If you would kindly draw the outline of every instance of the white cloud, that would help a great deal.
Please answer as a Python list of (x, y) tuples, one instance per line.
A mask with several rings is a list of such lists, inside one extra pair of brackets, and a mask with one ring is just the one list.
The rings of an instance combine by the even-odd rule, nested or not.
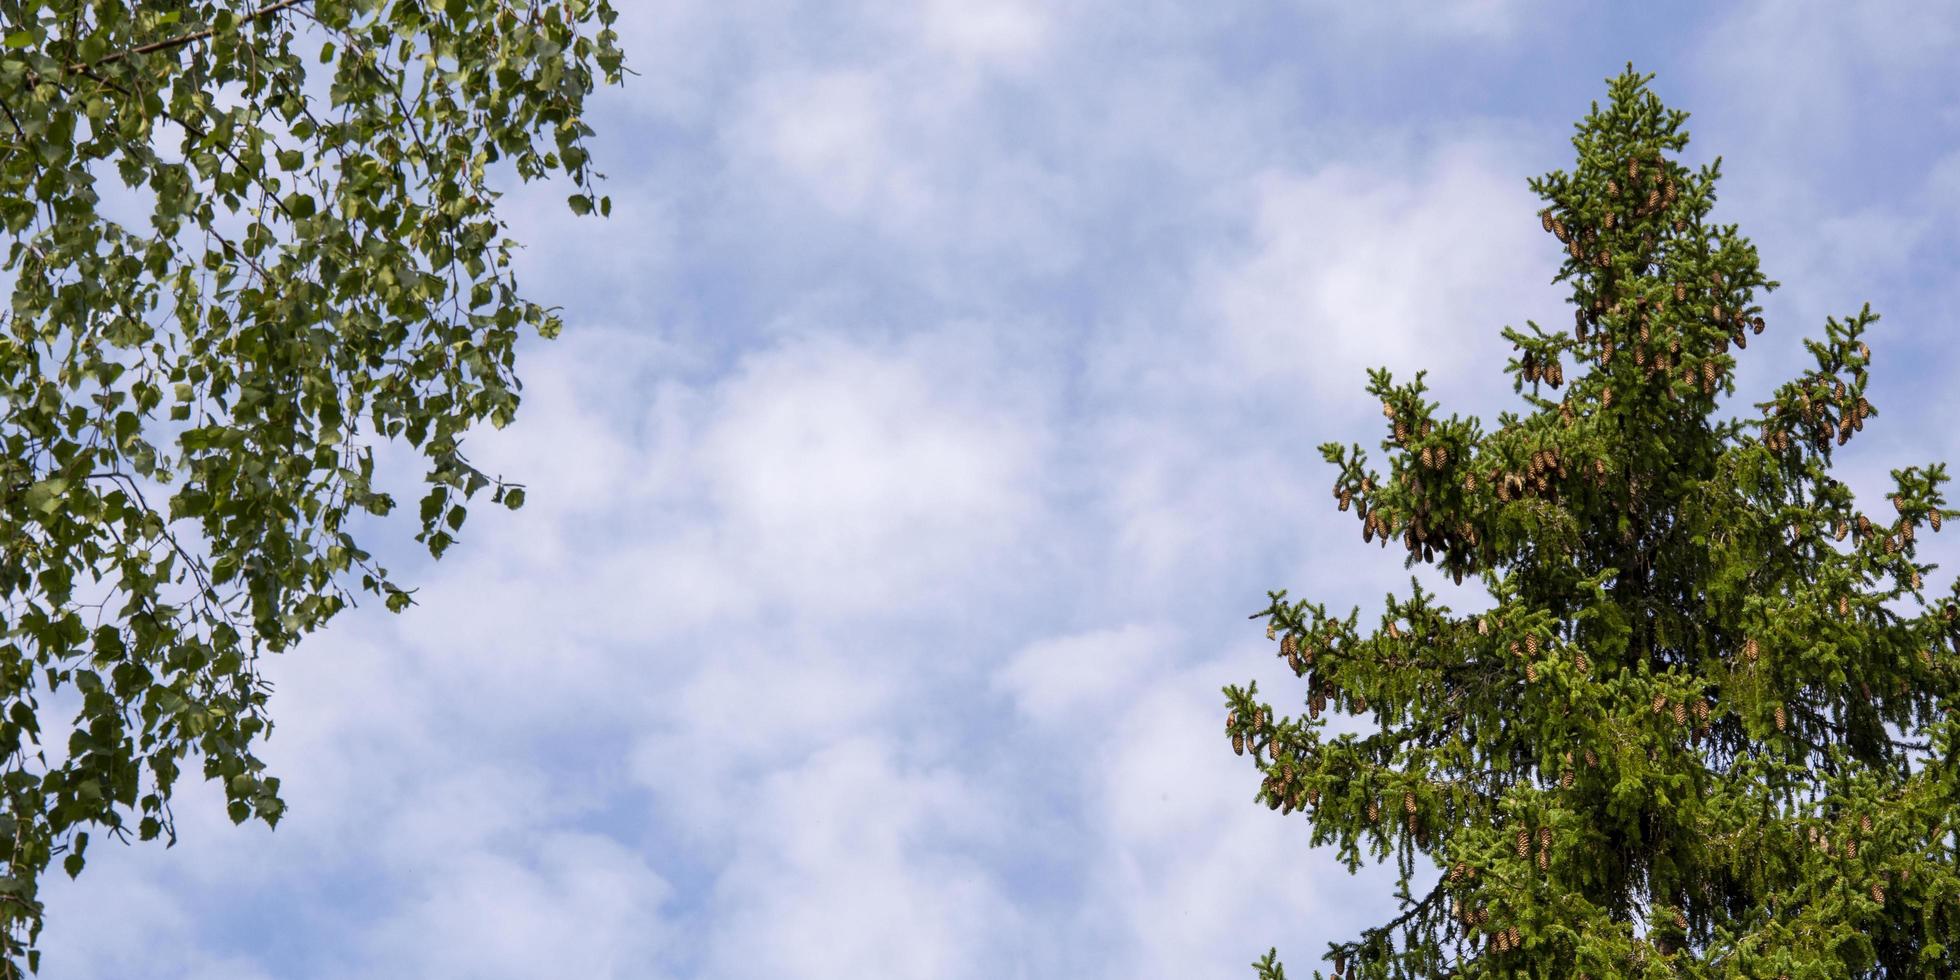
[(586, 834), (547, 832), (518, 853), (467, 850), (453, 859), (439, 859), (413, 886), (396, 914), (362, 940), (368, 962), (380, 972), (421, 976), (513, 977), (564, 976), (604, 978), (653, 976), (672, 932), (659, 914), (669, 888), (640, 855), (611, 840)]
[(1047, 442), (1040, 426), (1042, 391), (1008, 372), (985, 340), (969, 334), (937, 334), (892, 350), (813, 335), (747, 359), (717, 390), (715, 412), (703, 431), (697, 463), (711, 500), (726, 522), (720, 545), (752, 571), (756, 586), (795, 598), (802, 606), (846, 612), (946, 601), (946, 578), (998, 554), (1040, 511), (1038, 475)]
[(1726, 8), (1725, 15), (1699, 34), (1699, 61), (1716, 85), (1710, 88), (1744, 110), (1735, 117), (1756, 127), (1771, 141), (1814, 143), (1846, 127), (1854, 93), (1903, 89), (1923, 83), (1925, 72), (1946, 62), (1960, 33), (1960, 10), (1945, 5), (1889, 0), (1852, 7), (1815, 0), (1758, 2)]
[(1051, 29), (1045, 5), (1018, 0), (980, 0), (976, 3), (957, 0), (930, 0), (922, 10), (922, 34), (927, 46), (965, 60), (997, 65), (1023, 66), (1044, 48)]
[(1253, 244), (1248, 255), (1217, 267), (1202, 288), (1242, 374), (1255, 381), (1290, 375), (1315, 392), (1352, 392), (1365, 382), (1365, 369), (1387, 364), (1405, 381), (1418, 368), (1443, 368), (1489, 346), (1496, 329), (1506, 322), (1519, 326), (1533, 308), (1548, 308), (1559, 294), (1542, 285), (1557, 268), (1534, 217), (1539, 202), (1524, 184), (1531, 170), (1517, 151), (1481, 139), (1444, 145), (1411, 174), (1386, 173), (1341, 161), (1306, 174), (1275, 173), (1259, 181), (1254, 197)]
[(995, 677), (995, 685), (1011, 694), (1022, 712), (1045, 725), (1084, 715), (1100, 716), (1110, 700), (1127, 692), (1145, 673), (1164, 666), (1168, 634), (1162, 629), (1134, 624), (1041, 640), (1026, 647)]
[(868, 216), (903, 225), (913, 221), (933, 204), (923, 176), (896, 145), (895, 115), (905, 97), (882, 75), (859, 68), (781, 73), (757, 81), (748, 93), (747, 104), (733, 132), (737, 153), (758, 156), (772, 164), (777, 175), (797, 191), (835, 213), (848, 216)]
[(1321, 22), (1355, 33), (1404, 37), (1412, 34), (1421, 37), (1499, 41), (1513, 37), (1520, 27), (1542, 18), (1545, 5), (1537, 0), (1444, 0), (1440, 3), (1417, 0), (1384, 0), (1363, 4), (1326, 0), (1300, 0), (1302, 6)]
[(862, 977), (981, 978), (1011, 975), (1001, 967), (1014, 953), (1000, 938), (1019, 934), (1024, 925), (986, 867), (967, 853), (972, 842), (1002, 832), (993, 826), (996, 806), (965, 783), (963, 775), (950, 768), (919, 770), (895, 764), (885, 749), (865, 739), (848, 739), (814, 753), (804, 764), (773, 774), (754, 788), (753, 804), (734, 817), (743, 841), (717, 882), (706, 975), (731, 978), (798, 976), (819, 980)]

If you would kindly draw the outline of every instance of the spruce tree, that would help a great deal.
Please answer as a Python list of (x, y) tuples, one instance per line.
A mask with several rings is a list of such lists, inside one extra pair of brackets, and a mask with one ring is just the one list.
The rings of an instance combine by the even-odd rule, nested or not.
[[(1577, 167), (1529, 182), (1546, 204), (1538, 218), (1568, 252), (1555, 282), (1570, 283), (1571, 330), (1502, 331), (1517, 353), (1507, 368), (1528, 410), (1502, 413), (1493, 432), (1424, 400), (1423, 373), (1402, 385), (1374, 370), (1368, 390), (1382, 401), (1389, 474), (1372, 471), (1360, 446), (1324, 445), (1338, 507), (1360, 521), (1362, 539), (1488, 588), (1491, 609), (1458, 617), (1414, 580), (1407, 600), (1390, 595), (1376, 631), (1278, 590), (1260, 617), (1299, 681), (1303, 711), (1283, 718), (1250, 685), (1226, 687), (1227, 737), (1261, 770), (1260, 803), (1310, 821), (1314, 845), (1333, 844), (1351, 873), (1367, 859), (1397, 862), (1399, 915), (1328, 948), (1333, 977), (1952, 977), (1960, 963), (1960, 789), (1956, 782), (1960, 589), (1929, 597), (1915, 539), (1942, 526), (1944, 464), (1893, 470), (1890, 499), (1866, 512), (1831, 473), (1832, 455), (1878, 414), (1867, 398), (1869, 306), (1804, 344), (1816, 361), (1745, 418), (1716, 419), (1719, 395), (1732, 395), (1735, 360), (1765, 328), (1757, 293), (1772, 290), (1749, 240), (1710, 220), (1721, 160), (1693, 171), (1679, 162), (1687, 113), (1667, 109), (1630, 65), (1576, 129)], [(1264, 980), (1285, 976), (1272, 952), (1254, 966)], [(1355, 716), (1338, 735), (1325, 731), (1334, 712)]]

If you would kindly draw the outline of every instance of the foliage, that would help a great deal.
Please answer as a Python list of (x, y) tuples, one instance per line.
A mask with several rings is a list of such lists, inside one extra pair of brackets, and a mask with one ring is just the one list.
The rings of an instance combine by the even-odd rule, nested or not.
[[(186, 756), (201, 756), (205, 777), (222, 781), (233, 820), (277, 821), (284, 807), (253, 746), (270, 728), (256, 655), (284, 650), (350, 604), (349, 576), (400, 612), (411, 599), (349, 534), (350, 513), (388, 514), (395, 501), (374, 489), (372, 439), (405, 438), (429, 463), (417, 537), (438, 558), (453, 542), (475, 492), (494, 485), (493, 501), (517, 508), (524, 490), (478, 472), (460, 452), (460, 438), (479, 420), (506, 425), (519, 401), (512, 354), (520, 326), (554, 337), (560, 324), (553, 312), (518, 296), (487, 175), (502, 164), (522, 178), (569, 177), (574, 212), (611, 210), (595, 192), (582, 107), (596, 80), (617, 83), (623, 70), (608, 0), (283, 0), (279, 2), (0, 0), (0, 211), (13, 290), (0, 337), (0, 531), (8, 558), (0, 570), (0, 756), (5, 973), (38, 967), (38, 877), (56, 855), (71, 876), (83, 866), (91, 826), (120, 838), (175, 838), (169, 802)], [(68, 687), (80, 707), (63, 753), (44, 750), (44, 699)]]
[[(1556, 280), (1571, 283), (1572, 331), (1504, 330), (1518, 353), (1507, 369), (1530, 408), (1488, 432), (1425, 401), (1422, 374), (1403, 386), (1374, 371), (1369, 391), (1382, 400), (1390, 475), (1370, 471), (1360, 446), (1324, 445), (1338, 507), (1361, 521), (1363, 542), (1399, 543), (1408, 560), (1483, 581), (1495, 603), (1487, 612), (1458, 617), (1415, 583), (1406, 601), (1390, 595), (1378, 631), (1273, 591), (1267, 633), (1303, 684), (1304, 712), (1280, 718), (1252, 686), (1227, 688), (1227, 735), (1263, 772), (1259, 801), (1310, 820), (1314, 844), (1333, 844), (1351, 872), (1367, 858), (1398, 863), (1400, 914), (1328, 949), (1335, 977), (1952, 977), (1960, 965), (1960, 875), (1957, 694), (1960, 594), (1927, 596), (1915, 535), (1942, 527), (1944, 464), (1895, 470), (1887, 516), (1864, 513), (1831, 471), (1832, 454), (1878, 413), (1867, 400), (1869, 307), (1805, 344), (1816, 362), (1741, 421), (1712, 419), (1740, 352), (1765, 326), (1754, 293), (1771, 289), (1746, 238), (1709, 220), (1721, 161), (1692, 172), (1672, 158), (1686, 145), (1685, 113), (1666, 109), (1630, 67), (1577, 128), (1577, 169), (1534, 180), (1544, 228), (1569, 251)], [(1344, 734), (1326, 732), (1332, 711), (1359, 716)], [(1259, 975), (1281, 975), (1270, 953)]]

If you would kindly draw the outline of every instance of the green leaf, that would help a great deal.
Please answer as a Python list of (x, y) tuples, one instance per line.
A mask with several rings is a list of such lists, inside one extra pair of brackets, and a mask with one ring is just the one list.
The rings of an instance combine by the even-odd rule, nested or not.
[(23, 30), (8, 34), (5, 39), (4, 46), (9, 49), (19, 49), (29, 47), (35, 43), (35, 36), (32, 32)]
[(69, 485), (69, 480), (62, 478), (52, 478), (34, 482), (24, 494), (24, 501), (28, 507), (45, 515), (51, 515), (60, 504), (60, 498)]
[(506, 490), (504, 495), (503, 502), (508, 509), (515, 511), (523, 506), (525, 498), (524, 488), (514, 487)]

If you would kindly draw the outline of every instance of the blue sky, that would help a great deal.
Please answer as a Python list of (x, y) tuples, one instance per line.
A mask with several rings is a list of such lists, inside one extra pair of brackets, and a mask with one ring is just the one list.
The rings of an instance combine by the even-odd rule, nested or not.
[[(177, 848), (96, 846), (81, 880), (49, 885), (44, 977), (1206, 978), (1239, 976), (1271, 944), (1304, 976), (1326, 943), (1393, 909), (1385, 874), (1350, 875), (1292, 818), (1254, 804), (1258, 776), (1223, 738), (1221, 685), (1256, 679), (1287, 712), (1298, 698), (1251, 614), (1272, 587), (1373, 616), (1411, 575), (1333, 509), (1318, 444), (1381, 439), (1365, 369), (1426, 370), (1447, 413), (1513, 408), (1500, 327), (1564, 323), (1556, 242), (1539, 230), (1526, 178), (1571, 165), (1570, 129), (1628, 60), (1690, 121), (1689, 161), (1725, 160), (1716, 216), (1753, 238), (1778, 289), (1738, 374), (1741, 412), (1801, 366), (1826, 317), (1875, 306), (1874, 423), (1838, 457), (1861, 501), (1878, 500), (1890, 469), (1953, 457), (1960, 316), (1960, 7), (1910, 3), (1560, 4), (1523, 0), (1175, 4), (1152, 0), (929, 0), (908, 4), (619, 0), (632, 78), (591, 107), (615, 209), (606, 223), (564, 214), (564, 187), (513, 187), (505, 199), (531, 296), (564, 306), (565, 335), (523, 347), (520, 420), (467, 442), (474, 461), (531, 487), (522, 512), (479, 511), (440, 564), (415, 555), (406, 521), (376, 523), (369, 538), (421, 603), (401, 617), (367, 604), (268, 666), (277, 729), (265, 747), (292, 809), (277, 831), (229, 825), (215, 786), (180, 788)], [(1415, 573), (1459, 612), (1486, 605), (1481, 589)], [(381, 454), (405, 500), (420, 470), (395, 450)]]

